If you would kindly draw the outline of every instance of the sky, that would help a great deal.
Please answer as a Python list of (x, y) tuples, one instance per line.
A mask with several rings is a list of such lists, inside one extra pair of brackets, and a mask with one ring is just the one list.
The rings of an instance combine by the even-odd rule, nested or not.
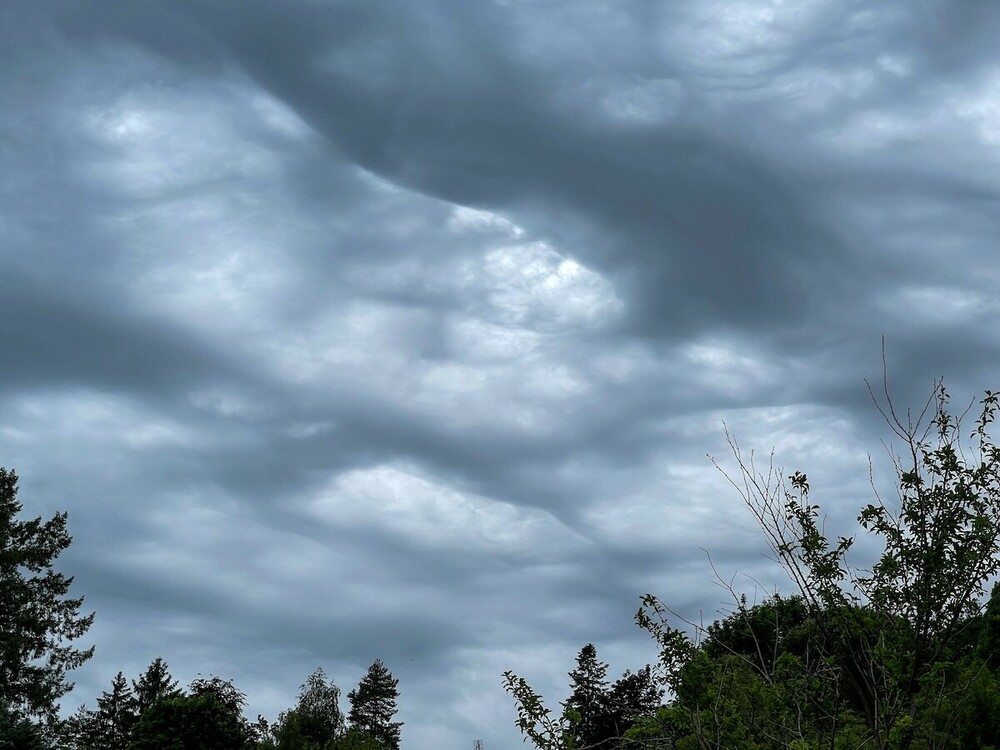
[(134, 678), (158, 655), (185, 684), (201, 672), (231, 679), (249, 696), (249, 712), (275, 718), (320, 665), (347, 694), (377, 657), (399, 678), (403, 748), (521, 747), (502, 671), (524, 675), (558, 711), (577, 651), (591, 641), (614, 675), (656, 659), (653, 641), (631, 622), (642, 593), (656, 593), (684, 618), (714, 620), (730, 600), (715, 575), (742, 591), (789, 590), (737, 493), (708, 458), (735, 472), (725, 433), (786, 471), (804, 470), (832, 528), (849, 531), (875, 485), (892, 481), (885, 428), (864, 383), (882, 384), (883, 356), (894, 403), (919, 408), (942, 375), (959, 407), (1000, 382), (1000, 50), (1000, 11), (989, 2), (810, 0), (360, 0), (72, 2), (13, 0), (0, 6), (0, 464), (19, 472), (26, 517), (67, 510), (74, 543), (59, 561), (98, 618), (85, 641), (97, 647), (62, 706), (91, 705), (119, 669)]

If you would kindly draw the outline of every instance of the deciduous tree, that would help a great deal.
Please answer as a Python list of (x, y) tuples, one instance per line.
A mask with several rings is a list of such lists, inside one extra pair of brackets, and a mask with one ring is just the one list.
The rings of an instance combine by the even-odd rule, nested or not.
[(228, 680), (213, 676), (208, 678), (198, 678), (191, 682), (187, 694), (163, 696), (144, 711), (133, 733), (128, 750), (250, 750), (258, 739), (256, 729), (248, 723), (243, 714), (246, 696)]
[[(847, 563), (853, 537), (828, 537), (820, 507), (811, 500), (809, 479), (801, 471), (786, 475), (771, 462), (762, 472), (731, 438), (738, 473), (731, 478), (798, 593), (789, 597), (774, 596), (752, 607), (730, 587), (736, 605), (732, 614), (709, 626), (681, 620), (654, 596), (646, 596), (635, 620), (655, 637), (660, 649), (657, 680), (672, 693), (669, 704), (637, 718), (624, 739), (646, 746), (679, 750), (732, 747), (777, 750), (868, 747), (878, 750), (983, 747), (1000, 745), (1000, 667), (996, 656), (1000, 642), (1000, 588), (983, 607), (986, 584), (1000, 574), (1000, 452), (989, 432), (1000, 406), (999, 394), (986, 390), (970, 428), (948, 411), (948, 393), (939, 382), (920, 415), (898, 414), (885, 388), (875, 403), (897, 440), (898, 452), (893, 453), (899, 499), (887, 503), (880, 497), (861, 508), (857, 522), (881, 550), (866, 567)], [(537, 747), (547, 750), (579, 749), (571, 721), (553, 717), (524, 680), (508, 672), (505, 685), (518, 703), (518, 725)]]
[(344, 734), (344, 717), (339, 707), (340, 690), (332, 680), (328, 680), (322, 668), (317, 668), (301, 687), (297, 703), (294, 708), (281, 714), (272, 731), (274, 747), (278, 750), (323, 750), (334, 747), (334, 743)]

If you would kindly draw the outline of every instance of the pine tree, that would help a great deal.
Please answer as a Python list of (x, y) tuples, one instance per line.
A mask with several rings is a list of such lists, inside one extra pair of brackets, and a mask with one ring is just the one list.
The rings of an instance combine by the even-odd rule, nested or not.
[(84, 635), (92, 623), (94, 614), (80, 616), (79, 611), (84, 598), (67, 598), (73, 579), (53, 570), (53, 562), (72, 542), (67, 530), (67, 514), (59, 513), (44, 523), (41, 518), (24, 521), (15, 519), (23, 507), (17, 500), (17, 475), (0, 467), (0, 701), (15, 721), (34, 716), (55, 719), (59, 701), (74, 685), (66, 679), (67, 672), (80, 666), (92, 656), (93, 648), (79, 650), (73, 647), (71, 642)]
[(390, 721), (397, 711), (398, 682), (380, 660), (376, 660), (370, 667), (356, 689), (351, 691), (348, 696), (351, 706), (348, 718), (353, 728), (377, 741), (387, 750), (399, 750), (401, 722)]
[(157, 657), (149, 666), (143, 675), (132, 683), (135, 697), (137, 714), (141, 716), (143, 712), (162, 698), (170, 698), (177, 697), (182, 693), (178, 688), (178, 682), (172, 678), (166, 663), (161, 657)]

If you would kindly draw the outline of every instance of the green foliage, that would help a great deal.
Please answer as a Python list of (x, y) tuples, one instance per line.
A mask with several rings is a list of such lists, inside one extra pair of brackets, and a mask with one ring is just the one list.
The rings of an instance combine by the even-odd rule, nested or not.
[(660, 705), (663, 695), (663, 691), (656, 681), (651, 667), (647, 665), (634, 673), (627, 670), (620, 679), (613, 684), (608, 694), (605, 706), (605, 717), (604, 722), (607, 727), (605, 741), (612, 740), (611, 746), (619, 746), (617, 739), (627, 734), (628, 730), (642, 718), (655, 712)]
[(63, 722), (58, 719), (58, 700), (72, 688), (66, 674), (91, 658), (94, 649), (75, 649), (72, 642), (86, 634), (95, 616), (78, 614), (84, 599), (67, 596), (73, 580), (53, 570), (53, 562), (71, 544), (65, 512), (50, 519), (17, 520), (23, 506), (17, 501), (17, 475), (0, 467), (0, 750), (49, 750), (57, 745), (62, 750), (391, 750), (399, 750), (401, 722), (392, 721), (397, 709), (398, 682), (379, 660), (373, 663), (356, 689), (349, 694), (351, 727), (347, 729), (338, 703), (341, 690), (319, 668), (303, 683), (296, 707), (282, 714), (272, 731), (261, 716), (253, 725), (243, 715), (247, 697), (230, 682), (216, 677), (194, 679), (186, 693), (180, 690), (162, 658), (156, 658), (142, 676), (130, 683), (120, 671), (100, 698), (94, 711), (83, 706)]
[(280, 714), (278, 719), (272, 727), (270, 736), (261, 745), (262, 750), (313, 750), (318, 747), (302, 730), (302, 723), (298, 713), (294, 708)]
[[(823, 531), (819, 505), (809, 503), (809, 483), (801, 471), (791, 475), (787, 486), (773, 466), (765, 476), (741, 458), (737, 444), (732, 443), (741, 474), (738, 486), (776, 555), (799, 590), (804, 607), (805, 645), (820, 657), (805, 666), (820, 682), (809, 687), (812, 702), (840, 721), (860, 721), (865, 728), (864, 740), (876, 747), (913, 747), (924, 741), (939, 746), (945, 716), (930, 708), (948, 705), (955, 696), (965, 696), (973, 684), (948, 667), (974, 647), (968, 636), (971, 631), (990, 632), (990, 621), (980, 622), (980, 602), (986, 582), (1000, 571), (1000, 453), (988, 433), (998, 407), (997, 395), (987, 390), (971, 436), (973, 446), (964, 446), (961, 421), (948, 413), (948, 394), (939, 382), (920, 419), (900, 420), (887, 396), (885, 406), (875, 402), (904, 449), (895, 459), (899, 490), (899, 504), (891, 508), (879, 500), (862, 508), (858, 520), (861, 528), (882, 542), (882, 552), (869, 570), (856, 571), (845, 561), (854, 539), (842, 537), (832, 544)], [(751, 630), (763, 653), (796, 649), (759, 624)], [(820, 736), (836, 735), (835, 725), (817, 727)], [(759, 662), (761, 676), (768, 678), (768, 664)], [(824, 696), (827, 692), (837, 700), (832, 704)]]
[(504, 674), (506, 690), (512, 694), (518, 707), (519, 717), (517, 724), (527, 738), (532, 740), (537, 747), (546, 750), (582, 750), (586, 748), (609, 750), (623, 746), (622, 739), (633, 726), (656, 710), (662, 697), (662, 692), (649, 666), (635, 672), (627, 671), (611, 686), (606, 679), (608, 665), (599, 661), (594, 644), (586, 644), (577, 655), (577, 667), (569, 673), (571, 694), (564, 703), (562, 715), (556, 720), (527, 682), (509, 671)]
[(317, 668), (301, 687), (296, 707), (281, 714), (272, 731), (272, 746), (278, 750), (325, 750), (336, 747), (338, 741), (344, 733), (344, 718), (339, 706), (340, 690), (332, 681), (328, 681), (322, 668)]
[(59, 699), (74, 686), (66, 678), (67, 673), (83, 664), (93, 654), (93, 648), (76, 650), (71, 643), (84, 635), (91, 625), (94, 615), (79, 615), (84, 598), (67, 597), (73, 579), (55, 571), (52, 567), (56, 558), (71, 544), (66, 513), (60, 513), (44, 523), (41, 518), (17, 521), (22, 506), (17, 500), (17, 475), (0, 467), (0, 701), (15, 720), (34, 716), (55, 719)]
[(350, 728), (331, 746), (331, 750), (384, 750), (384, 746), (376, 739), (356, 728)]
[(160, 658), (156, 658), (140, 678), (129, 683), (120, 671), (115, 677), (110, 690), (103, 693), (97, 700), (97, 710), (90, 710), (83, 706), (63, 723), (60, 733), (66, 746), (75, 750), (125, 750), (130, 742), (135, 728), (145, 711), (162, 699), (179, 697), (183, 694), (177, 688), (177, 682), (171, 678), (165, 662)]
[(198, 694), (162, 699), (148, 709), (143, 715), (133, 734), (128, 750), (249, 750), (254, 744), (252, 733), (244, 718), (214, 692), (206, 690)]
[(518, 712), (516, 724), (523, 734), (540, 750), (573, 750), (574, 746), (570, 723), (571, 719), (564, 713), (558, 718), (553, 717), (550, 709), (545, 706), (542, 699), (523, 678), (508, 670), (504, 674), (504, 689), (513, 696)]
[(336, 739), (344, 730), (344, 718), (338, 704), (341, 690), (331, 681), (327, 681), (323, 668), (317, 668), (302, 685), (296, 709), (302, 728), (303, 734), (313, 742), (318, 744)]
[(17, 718), (12, 714), (4, 703), (0, 701), (0, 750), (47, 750), (50, 746), (43, 730), (40, 726), (24, 718)]
[(811, 502), (808, 478), (798, 471), (785, 478), (773, 465), (762, 474), (730, 438), (740, 474), (734, 481), (774, 553), (799, 592), (791, 597), (774, 596), (752, 606), (733, 590), (735, 610), (706, 628), (687, 621), (688, 631), (672, 626), (673, 613), (656, 597), (646, 596), (635, 620), (654, 637), (660, 650), (654, 679), (672, 693), (669, 704), (656, 707), (653, 692), (607, 734), (603, 719), (610, 712), (612, 688), (599, 700), (605, 674), (591, 646), (585, 647), (571, 676), (575, 688), (562, 717), (553, 718), (540, 697), (520, 678), (505, 672), (505, 687), (516, 698), (519, 728), (540, 750), (581, 750), (581, 745), (614, 747), (617, 736), (625, 746), (677, 750), (713, 748), (820, 750), (833, 749), (921, 750), (1000, 747), (1000, 583), (983, 608), (985, 585), (1000, 573), (1000, 453), (988, 432), (1000, 405), (997, 394), (987, 390), (966, 446), (961, 421), (948, 413), (948, 394), (939, 383), (920, 418), (900, 420), (886, 394), (886, 405), (876, 404), (903, 448), (894, 458), (899, 488), (899, 502), (891, 507), (879, 500), (860, 509), (859, 527), (881, 543), (881, 552), (868, 570), (849, 566), (853, 537), (828, 538), (820, 506)]
[(380, 660), (376, 660), (371, 665), (357, 687), (347, 695), (351, 706), (348, 718), (353, 729), (375, 740), (386, 750), (398, 750), (402, 723), (391, 721), (397, 710), (398, 682)]

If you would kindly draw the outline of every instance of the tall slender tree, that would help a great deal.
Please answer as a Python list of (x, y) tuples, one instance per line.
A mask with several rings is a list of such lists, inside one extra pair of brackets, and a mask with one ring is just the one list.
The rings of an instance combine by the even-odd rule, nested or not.
[(569, 673), (571, 693), (563, 705), (574, 741), (574, 747), (585, 748), (598, 745), (610, 736), (608, 724), (609, 692), (606, 676), (609, 665), (598, 660), (595, 645), (587, 643), (580, 651), (577, 657), (577, 667)]
[(357, 687), (347, 695), (351, 706), (348, 718), (353, 729), (376, 740), (387, 750), (399, 750), (401, 722), (393, 722), (392, 718), (397, 710), (398, 682), (380, 660), (375, 660), (371, 665)]
[(97, 700), (96, 720), (102, 739), (100, 746), (104, 750), (125, 750), (131, 738), (132, 731), (138, 719), (135, 697), (129, 684), (120, 670), (113, 680), (111, 690), (105, 692)]
[(72, 642), (83, 636), (92, 624), (94, 614), (80, 615), (83, 597), (68, 597), (73, 578), (53, 570), (54, 561), (72, 542), (67, 530), (67, 514), (59, 513), (44, 523), (40, 517), (22, 521), (16, 518), (23, 508), (17, 499), (17, 474), (0, 467), (0, 702), (15, 720), (27, 717), (55, 718), (59, 699), (73, 687), (66, 674), (92, 657), (93, 648), (75, 649)]

